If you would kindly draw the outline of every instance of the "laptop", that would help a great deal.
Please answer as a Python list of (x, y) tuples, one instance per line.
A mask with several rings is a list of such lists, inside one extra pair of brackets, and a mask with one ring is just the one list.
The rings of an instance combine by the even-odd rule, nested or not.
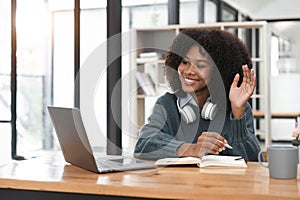
[(47, 106), (59, 143), (64, 157), (65, 161), (71, 164), (90, 171), (97, 173), (118, 172), (123, 171), (145, 169), (150, 169), (158, 167), (154, 163), (140, 160), (133, 158), (124, 156), (114, 155), (107, 155), (96, 158), (94, 155), (86, 133), (79, 109), (77, 108), (65, 108), (61, 107)]

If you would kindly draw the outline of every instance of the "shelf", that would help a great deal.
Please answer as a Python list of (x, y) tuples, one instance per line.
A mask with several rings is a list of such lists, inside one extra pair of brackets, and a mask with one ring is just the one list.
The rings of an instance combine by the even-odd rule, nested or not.
[[(300, 112), (289, 112), (285, 113), (271, 113), (271, 118), (281, 118), (292, 119), (296, 119), (296, 121), (299, 116), (300, 118)], [(253, 111), (253, 116), (256, 118), (264, 118), (265, 114), (264, 112), (260, 111)]]
[[(299, 126), (298, 125), (298, 119), (300, 116), (300, 112), (285, 112), (287, 113), (282, 112), (278, 113), (273, 113), (272, 111), (271, 116), (271, 118), (274, 119), (294, 119), (295, 121), (295, 127)], [(265, 118), (265, 113), (261, 111), (253, 111), (253, 114), (254, 118), (258, 119), (262, 119)]]
[(137, 58), (136, 63), (141, 65), (148, 64), (164, 64), (164, 60), (153, 60), (155, 59), (151, 60), (146, 60), (142, 61), (138, 59)]
[(263, 98), (264, 96), (260, 94), (254, 94), (250, 97), (253, 98)]
[(251, 58), (252, 62), (263, 62), (263, 59), (261, 58)]

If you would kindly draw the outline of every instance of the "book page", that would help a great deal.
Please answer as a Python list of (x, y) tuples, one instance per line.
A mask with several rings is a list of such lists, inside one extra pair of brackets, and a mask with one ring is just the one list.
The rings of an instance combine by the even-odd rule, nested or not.
[(212, 155), (205, 155), (207, 156), (203, 156), (200, 163), (199, 162), (199, 167), (233, 167), (246, 168), (247, 166), (247, 165), (244, 159), (239, 156), (230, 156)]
[(200, 158), (192, 157), (184, 157), (180, 158), (166, 158), (160, 159), (155, 162), (155, 165), (161, 165), (159, 166), (163, 165), (165, 166), (168, 165), (182, 165), (197, 164), (195, 165), (200, 164)]
[(233, 168), (247, 168), (247, 165), (244, 159), (241, 158), (241, 156), (232, 156), (212, 155), (206, 155), (201, 158), (193, 157), (172, 158), (166, 158), (160, 159), (155, 162), (155, 165), (161, 166), (176, 165), (190, 165), (195, 164), (202, 168), (212, 167)]

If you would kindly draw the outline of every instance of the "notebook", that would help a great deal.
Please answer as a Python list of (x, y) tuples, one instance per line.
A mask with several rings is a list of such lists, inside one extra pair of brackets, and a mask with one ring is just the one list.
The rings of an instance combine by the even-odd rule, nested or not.
[(140, 160), (130, 157), (114, 155), (107, 155), (100, 157), (95, 158), (84, 127), (79, 108), (65, 108), (61, 107), (47, 106), (58, 140), (60, 144), (61, 148), (65, 161), (71, 164), (90, 171), (97, 173), (116, 172), (132, 170), (157, 168), (157, 167), (154, 163)]
[(206, 155), (201, 158), (192, 157), (174, 158), (163, 158), (156, 161), (155, 164), (159, 166), (178, 165), (186, 165), (195, 164), (199, 167), (204, 168), (247, 168), (247, 164), (245, 160), (240, 156), (235, 156), (215, 155)]

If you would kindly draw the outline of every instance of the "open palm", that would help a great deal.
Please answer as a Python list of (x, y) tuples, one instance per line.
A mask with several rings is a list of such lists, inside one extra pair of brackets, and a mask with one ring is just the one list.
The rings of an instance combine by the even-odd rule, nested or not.
[(243, 71), (243, 80), (240, 86), (238, 88), (238, 82), (240, 78), (239, 74), (236, 75), (231, 86), (229, 94), (229, 98), (231, 102), (231, 105), (233, 105), (238, 108), (243, 107), (245, 104), (249, 99), (253, 93), (256, 86), (256, 76), (254, 75), (254, 71), (252, 68), (250, 71), (247, 65), (243, 65), (242, 67)]

